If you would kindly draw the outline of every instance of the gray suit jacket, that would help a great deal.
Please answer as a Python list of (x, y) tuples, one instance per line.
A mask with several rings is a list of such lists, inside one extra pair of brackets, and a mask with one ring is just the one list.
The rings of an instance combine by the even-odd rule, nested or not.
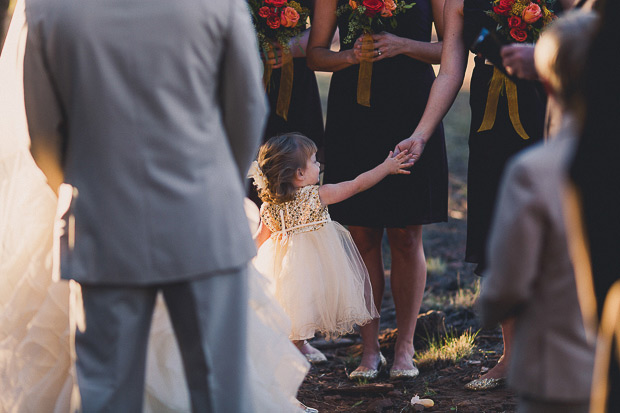
[(587, 342), (578, 300), (574, 275), (569, 255), (562, 209), (562, 193), (568, 164), (576, 143), (570, 131), (564, 128), (555, 139), (546, 144), (538, 145), (515, 158), (508, 167), (501, 188), (489, 242), (489, 266), (483, 285), (479, 302), (484, 324), (491, 325), (512, 316), (517, 316), (512, 359), (508, 381), (520, 394), (535, 398), (559, 401), (583, 401), (589, 398), (595, 348)]
[[(256, 150), (264, 126), (266, 103), (261, 83), (260, 62), (245, 0), (210, 1), (206, 0), (122, 0), (28, 0), (26, 10), (28, 33), (24, 64), (25, 101), (34, 158), (53, 182), (55, 167), (78, 192), (67, 214), (75, 217), (68, 225), (62, 248), (61, 270), (63, 277), (86, 283), (140, 285), (183, 281), (244, 265), (256, 253), (243, 208), (244, 186), (243, 179)], [(74, 246), (65, 239), (75, 239)]]

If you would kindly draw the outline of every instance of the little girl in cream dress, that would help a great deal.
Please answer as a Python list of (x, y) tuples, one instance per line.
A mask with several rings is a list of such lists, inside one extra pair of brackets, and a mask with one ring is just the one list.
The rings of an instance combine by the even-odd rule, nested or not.
[(348, 182), (319, 186), (319, 165), (316, 159), (317, 148), (311, 140), (302, 135), (294, 133), (274, 137), (263, 145), (250, 172), (263, 202), (261, 209), (261, 226), (256, 237), (259, 248), (255, 263), (256, 268), (274, 281), (276, 297), (292, 321), (291, 338), (300, 349), (304, 340), (312, 338), (318, 330), (328, 338), (351, 332), (355, 324), (362, 325), (379, 316), (372, 297), (372, 291), (367, 270), (349, 232), (344, 227), (330, 219), (327, 205), (342, 201), (373, 186), (390, 174), (408, 174), (409, 156), (404, 152), (392, 158), (392, 152), (383, 163)]

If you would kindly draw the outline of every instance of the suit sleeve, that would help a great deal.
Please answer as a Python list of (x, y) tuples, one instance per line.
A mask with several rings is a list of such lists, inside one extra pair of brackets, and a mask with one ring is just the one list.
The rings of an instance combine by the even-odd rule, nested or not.
[(31, 143), (30, 149), (34, 160), (46, 176), (50, 187), (56, 192), (63, 181), (62, 160), (62, 139), (60, 131), (63, 123), (61, 107), (55, 91), (49, 71), (46, 65), (42, 45), (35, 24), (31, 24), (29, 20), (30, 15), (27, 8), (26, 13), (28, 28), (24, 58), (24, 98), (28, 127)]
[(538, 274), (541, 251), (545, 229), (544, 208), (541, 200), (544, 194), (537, 194), (535, 180), (528, 168), (518, 161), (509, 167), (501, 185), (498, 203), (490, 232), (488, 252), (489, 266), (485, 276), (478, 304), (483, 324), (489, 327), (517, 314), (531, 296), (533, 285)]
[(231, 12), (228, 29), (227, 44), (224, 54), (221, 82), (221, 88), (224, 124), (229, 142), (241, 177), (245, 179), (250, 164), (256, 155), (258, 145), (263, 133), (267, 111), (266, 99), (261, 79), (261, 66), (257, 48), (255, 36), (246, 2), (241, 0), (231, 0)]

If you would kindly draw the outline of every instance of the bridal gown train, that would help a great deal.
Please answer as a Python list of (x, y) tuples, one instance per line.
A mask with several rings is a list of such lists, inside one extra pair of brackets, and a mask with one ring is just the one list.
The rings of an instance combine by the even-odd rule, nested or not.
[[(0, 413), (25, 412), (70, 412), (75, 382), (71, 359), (72, 315), (70, 309), (71, 287), (68, 281), (53, 281), (53, 234), (58, 200), (30, 155), (23, 99), (22, 66), (24, 41), (27, 29), (24, 14), (24, 0), (18, 0), (0, 62)], [(308, 369), (307, 361), (288, 340), (290, 322), (275, 300), (264, 277), (252, 268), (249, 272), (248, 358), (247, 375), (250, 385), (252, 405), (255, 411), (282, 411), (291, 412), (299, 410), (295, 395)], [(182, 412), (191, 410), (180, 355), (163, 300), (159, 298), (154, 314), (149, 343), (144, 410), (148, 412)], [(256, 224), (258, 211), (249, 211), (249, 222)]]

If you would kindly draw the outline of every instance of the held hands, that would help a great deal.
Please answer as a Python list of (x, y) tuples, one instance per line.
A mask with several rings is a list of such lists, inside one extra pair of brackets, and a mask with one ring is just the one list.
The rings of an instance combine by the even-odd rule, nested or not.
[(373, 62), (396, 56), (396, 55), (401, 54), (402, 46), (402, 38), (386, 32), (383, 32), (379, 34), (373, 34), (372, 37), (374, 44), (372, 49), (368, 50), (368, 46), (364, 47), (363, 36), (359, 37), (354, 44), (353, 50), (358, 63), (362, 60), (368, 60)]
[(394, 150), (395, 157), (404, 152), (408, 152), (410, 161), (407, 167), (413, 166), (420, 158), (424, 150), (427, 141), (420, 137), (413, 136), (404, 140), (397, 144)]
[(410, 162), (411, 158), (411, 155), (409, 155), (407, 149), (395, 155), (391, 150), (388, 156), (384, 161), (382, 165), (386, 168), (389, 174), (410, 174), (410, 172), (407, 168), (411, 167), (414, 164)]

